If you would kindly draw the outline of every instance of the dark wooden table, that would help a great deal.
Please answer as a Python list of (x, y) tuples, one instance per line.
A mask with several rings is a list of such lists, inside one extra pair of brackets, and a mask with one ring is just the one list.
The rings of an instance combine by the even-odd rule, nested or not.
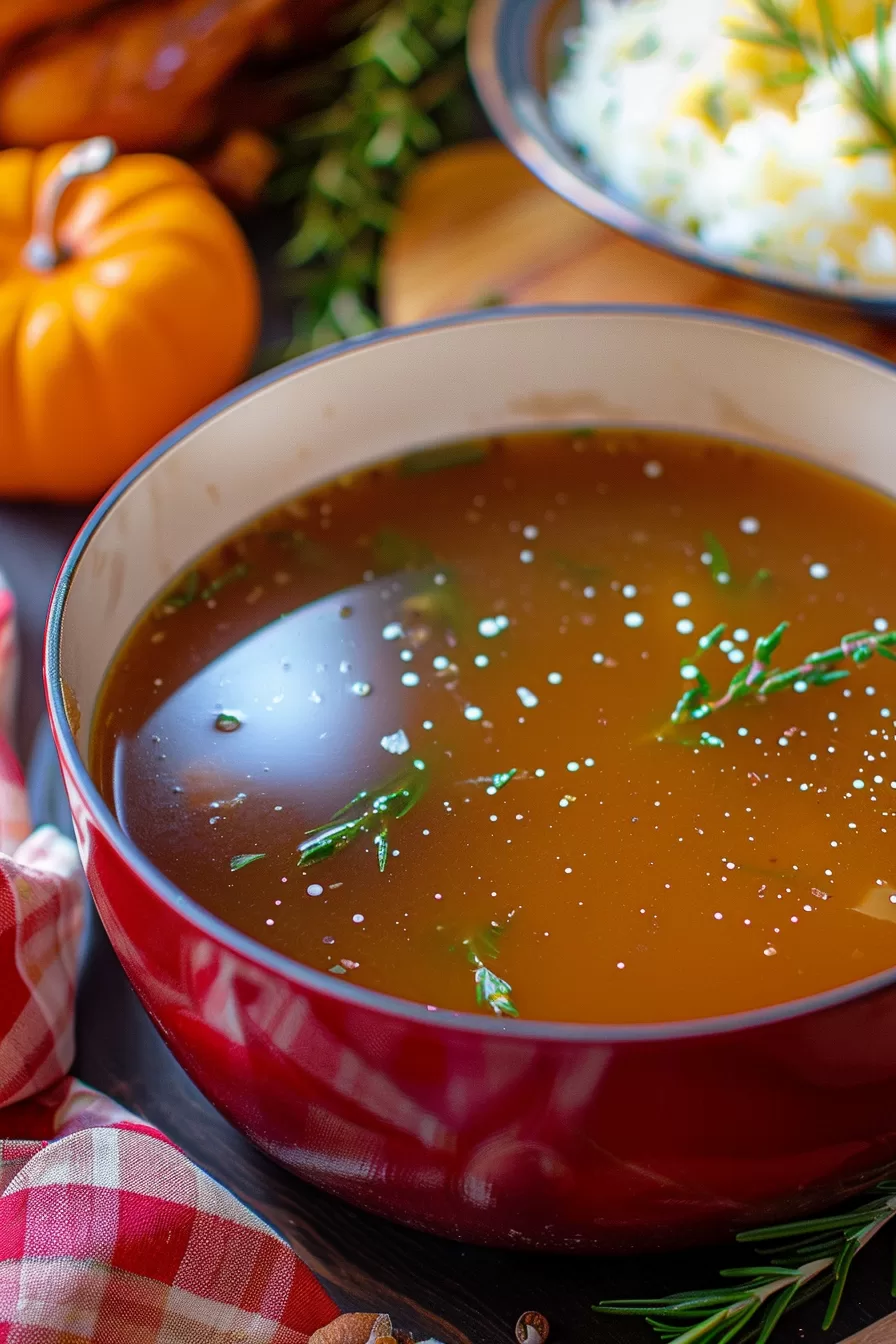
[[(164, 1130), (198, 1163), (275, 1226), (320, 1277), (341, 1307), (389, 1310), (403, 1328), (453, 1344), (512, 1344), (514, 1323), (521, 1311), (535, 1308), (548, 1316), (556, 1344), (646, 1344), (655, 1337), (639, 1321), (593, 1316), (591, 1304), (605, 1297), (648, 1296), (711, 1286), (719, 1267), (749, 1260), (737, 1247), (652, 1258), (579, 1258), (499, 1252), (463, 1246), (396, 1227), (315, 1190), (271, 1163), (226, 1123), (194, 1087), (165, 1047), (132, 991), (94, 914), (89, 934), (78, 1002), (78, 1074)], [(34, 764), (36, 819), (67, 823), (61, 786), (47, 770), (47, 742), (40, 729), (44, 709), (39, 670), (42, 628), (53, 579), (84, 510), (35, 506), (0, 507), (0, 563), (18, 597), (23, 657), (18, 747), (26, 759), (38, 741)], [(774, 1337), (782, 1344), (842, 1339), (894, 1309), (890, 1293), (892, 1238), (885, 1234), (858, 1258), (836, 1327), (822, 1336), (820, 1304), (811, 1304), (787, 1318)], [(267, 339), (281, 335), (289, 318), (268, 285)], [(271, 234), (255, 240), (257, 253), (271, 256)]]

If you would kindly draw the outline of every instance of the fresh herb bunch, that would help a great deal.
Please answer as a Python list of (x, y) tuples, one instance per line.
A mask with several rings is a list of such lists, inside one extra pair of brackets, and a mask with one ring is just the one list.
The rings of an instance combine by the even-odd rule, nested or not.
[(299, 846), (299, 867), (306, 867), (331, 857), (363, 835), (374, 833), (374, 845), (380, 872), (385, 870), (389, 855), (389, 821), (403, 818), (420, 800), (427, 790), (427, 774), (424, 762), (415, 760), (412, 764), (379, 788), (361, 791), (333, 815), (328, 822), (309, 831), (308, 836)]
[(283, 166), (270, 187), (273, 199), (296, 204), (298, 230), (283, 250), (283, 263), (293, 274), (295, 295), (301, 299), (287, 356), (369, 331), (379, 325), (376, 298), (380, 244), (391, 224), (401, 185), (425, 154), (468, 135), (474, 123), (475, 100), (466, 74), (463, 46), (471, 0), (391, 0), (378, 12), (365, 18), (360, 32), (329, 57), (324, 66), (308, 73), (308, 83), (322, 109), (285, 131), (283, 142)]
[[(896, 1216), (896, 1182), (881, 1183), (873, 1199), (845, 1212), (742, 1233), (737, 1241), (757, 1247), (770, 1263), (757, 1267), (741, 1267), (720, 1272), (725, 1284), (713, 1289), (676, 1294), (665, 1298), (604, 1301), (593, 1309), (601, 1313), (644, 1317), (666, 1344), (732, 1344), (750, 1325), (758, 1344), (766, 1344), (783, 1314), (832, 1285), (823, 1324), (825, 1330), (832, 1324), (841, 1301), (849, 1269), (856, 1254)], [(896, 1297), (896, 1278), (892, 1290)]]
[(760, 22), (758, 26), (730, 22), (726, 29), (728, 36), (736, 40), (780, 49), (799, 56), (805, 64), (776, 78), (777, 82), (799, 83), (822, 71), (830, 73), (853, 105), (873, 127), (875, 139), (842, 145), (840, 152), (849, 157), (896, 150), (896, 120), (893, 113), (891, 72), (886, 46), (886, 26), (891, 16), (892, 4), (879, 0), (875, 4), (875, 69), (863, 63), (848, 36), (839, 30), (834, 20), (829, 0), (815, 0), (822, 40), (801, 31), (793, 22), (787, 7), (779, 0), (751, 0)]
[[(700, 720), (746, 697), (761, 698), (787, 687), (802, 693), (811, 685), (824, 685), (849, 677), (849, 670), (836, 665), (848, 660), (861, 664), (877, 654), (896, 662), (896, 655), (890, 649), (896, 642), (896, 631), (883, 632), (859, 631), (844, 635), (835, 647), (810, 654), (796, 667), (783, 671), (771, 667), (771, 660), (790, 622), (783, 621), (768, 635), (759, 636), (755, 643), (751, 661), (734, 674), (724, 694), (714, 699), (709, 682), (698, 666), (698, 659), (720, 641), (727, 627), (723, 622), (699, 639), (697, 653), (681, 662), (681, 672), (695, 683), (681, 696), (670, 717), (671, 725)], [(718, 745), (718, 740), (705, 745)]]

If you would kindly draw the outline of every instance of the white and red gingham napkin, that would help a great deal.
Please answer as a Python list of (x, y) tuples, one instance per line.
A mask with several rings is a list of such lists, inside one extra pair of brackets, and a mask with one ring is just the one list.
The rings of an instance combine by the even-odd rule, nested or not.
[(272, 1230), (191, 1162), (160, 1133), (68, 1075), (74, 1052), (73, 1014), (77, 948), (84, 914), (75, 846), (49, 826), (30, 835), (22, 773), (8, 742), (15, 671), (14, 604), (0, 577), (0, 1344), (291, 1344), (330, 1344), (390, 1337), (388, 1316), (342, 1317), (310, 1272)]

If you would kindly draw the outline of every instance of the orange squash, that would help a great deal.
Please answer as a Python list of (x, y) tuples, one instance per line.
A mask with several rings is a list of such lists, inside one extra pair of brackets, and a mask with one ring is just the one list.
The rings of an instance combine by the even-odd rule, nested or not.
[(74, 147), (58, 146), (39, 153), (19, 148), (0, 153), (0, 496), (82, 500), (95, 497), (168, 430), (234, 384), (244, 372), (255, 343), (259, 316), (258, 285), (251, 257), (233, 218), (191, 168), (161, 155), (116, 157), (113, 143), (101, 137)]

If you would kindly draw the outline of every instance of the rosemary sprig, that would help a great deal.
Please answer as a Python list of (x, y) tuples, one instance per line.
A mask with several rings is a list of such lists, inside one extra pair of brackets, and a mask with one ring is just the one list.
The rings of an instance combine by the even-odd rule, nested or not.
[(882, 0), (876, 0), (874, 29), (876, 69), (863, 63), (849, 37), (840, 30), (835, 23), (829, 0), (815, 0), (822, 42), (797, 28), (782, 4), (775, 0), (752, 0), (758, 17), (765, 20), (765, 27), (730, 23), (726, 28), (727, 35), (735, 40), (778, 48), (799, 55), (805, 62), (805, 73), (797, 72), (800, 79), (826, 70), (837, 82), (856, 110), (866, 118), (879, 138), (875, 141), (843, 144), (839, 151), (848, 157), (880, 152), (892, 153), (896, 147), (896, 122), (891, 114), (891, 72), (886, 50), (886, 28), (892, 6)]
[(389, 855), (389, 821), (401, 819), (420, 801), (427, 789), (427, 774), (424, 762), (416, 760), (380, 788), (361, 791), (331, 817), (329, 821), (309, 831), (298, 847), (299, 856), (298, 867), (306, 867), (331, 857), (364, 835), (374, 832), (374, 846), (380, 872), (385, 870)]
[(381, 239), (391, 225), (401, 186), (422, 157), (436, 148), (467, 136), (475, 122), (475, 101), (466, 75), (463, 46), (471, 0), (393, 0), (363, 21), (362, 32), (304, 75), (305, 92), (320, 110), (287, 130), (282, 147), (282, 167), (270, 190), (275, 200), (296, 203), (298, 229), (282, 253), (299, 303), (287, 356), (368, 331), (380, 325), (375, 305)]
[(266, 857), (265, 853), (240, 854), (230, 858), (230, 872), (236, 872), (253, 863)]
[(593, 1309), (601, 1313), (644, 1317), (666, 1344), (731, 1344), (751, 1323), (759, 1344), (766, 1344), (783, 1314), (832, 1283), (823, 1328), (830, 1328), (840, 1304), (848, 1274), (855, 1255), (896, 1216), (896, 1182), (885, 1182), (878, 1186), (875, 1198), (845, 1212), (742, 1233), (737, 1241), (756, 1246), (769, 1255), (770, 1263), (756, 1268), (741, 1267), (720, 1272), (726, 1284), (714, 1289), (682, 1293), (663, 1298), (604, 1301)]
[(784, 620), (769, 634), (756, 638), (751, 661), (734, 674), (725, 692), (718, 698), (713, 698), (710, 684), (697, 665), (696, 658), (718, 643), (726, 628), (722, 623), (700, 639), (695, 659), (682, 661), (682, 672), (695, 682), (680, 698), (670, 717), (671, 724), (700, 720), (732, 703), (751, 697), (759, 699), (780, 690), (790, 688), (802, 693), (811, 685), (823, 686), (850, 676), (849, 670), (836, 666), (847, 659), (861, 665), (876, 653), (896, 662), (896, 655), (889, 650), (896, 642), (896, 631), (883, 632), (859, 631), (844, 635), (835, 647), (811, 653), (796, 667), (783, 671), (771, 667), (771, 659), (790, 623)]
[(519, 1017), (518, 1012), (511, 997), (513, 987), (485, 965), (483, 958), (495, 959), (498, 954), (498, 940), (505, 930), (493, 922), (474, 936), (463, 940), (463, 945), (467, 950), (468, 959), (474, 970), (474, 979), (477, 1005), (490, 1007), (496, 1015)]

